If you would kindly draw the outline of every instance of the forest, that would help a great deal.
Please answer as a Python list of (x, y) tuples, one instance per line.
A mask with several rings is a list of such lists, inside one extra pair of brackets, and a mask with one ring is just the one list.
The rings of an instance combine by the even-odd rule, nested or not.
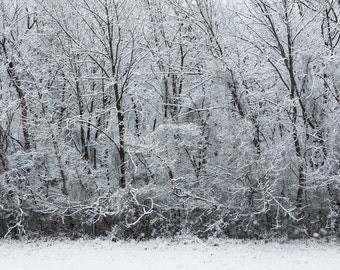
[(108, 236), (113, 240), (170, 237), (181, 234), (191, 234), (198, 237), (265, 238), (285, 237), (294, 238), (340, 236), (340, 0), (28, 0), (0, 0), (0, 237), (13, 238), (51, 236), (66, 236), (70, 238)]

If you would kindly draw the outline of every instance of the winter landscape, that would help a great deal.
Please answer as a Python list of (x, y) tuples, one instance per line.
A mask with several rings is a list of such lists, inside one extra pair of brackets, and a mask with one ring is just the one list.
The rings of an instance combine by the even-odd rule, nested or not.
[(0, 0), (0, 238), (0, 269), (160, 269), (340, 269), (340, 0), (145, 0)]

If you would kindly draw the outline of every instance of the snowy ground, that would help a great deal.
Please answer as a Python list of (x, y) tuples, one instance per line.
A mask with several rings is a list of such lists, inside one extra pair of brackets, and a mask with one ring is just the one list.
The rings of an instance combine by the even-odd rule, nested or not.
[(292, 270), (296, 269), (303, 270), (340, 270), (340, 244), (335, 242), (329, 243), (314, 240), (296, 241), (285, 243), (256, 241), (210, 240), (204, 242), (196, 240), (183, 239), (175, 241), (165, 240), (156, 240), (145, 242), (121, 242), (115, 243), (107, 240), (45, 241), (24, 242), (16, 241), (0, 240), (0, 270), (7, 270), (88, 270), (100, 269), (109, 270), (134, 270), (166, 270), (170, 269), (201, 270), (238, 270), (243, 269), (260, 270)]

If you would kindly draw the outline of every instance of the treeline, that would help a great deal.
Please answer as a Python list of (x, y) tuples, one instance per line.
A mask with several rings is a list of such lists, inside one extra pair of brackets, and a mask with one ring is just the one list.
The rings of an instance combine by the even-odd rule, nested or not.
[(278, 1), (262, 0), (228, 1), (208, 0), (107, 0), (11, 1), (2, 0), (0, 8), (0, 236), (7, 237), (53, 235), (82, 236), (111, 235), (113, 239), (148, 238), (190, 233), (203, 237), (211, 236), (245, 238), (286, 236), (291, 238), (334, 235), (339, 236), (340, 224), (340, 2), (336, 0), (282, 0)]

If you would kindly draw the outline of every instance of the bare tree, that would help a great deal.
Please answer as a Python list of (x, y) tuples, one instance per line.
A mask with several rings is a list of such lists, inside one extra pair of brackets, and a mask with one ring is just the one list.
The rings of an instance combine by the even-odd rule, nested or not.
[[(18, 71), (18, 66), (21, 66), (18, 62), (20, 57), (20, 49), (18, 45), (20, 44), (20, 39), (24, 38), (32, 29), (36, 23), (36, 20), (29, 15), (25, 9), (25, 5), (18, 3), (8, 3), (2, 2), (0, 7), (1, 11), (2, 29), (1, 28), (2, 35), (0, 41), (0, 54), (3, 64), (6, 68), (8, 77), (10, 81), (10, 85), (15, 89), (20, 103), (21, 113), (22, 130), (24, 142), (23, 147), (28, 151), (31, 147), (28, 116), (29, 109), (26, 98), (26, 90), (22, 83), (23, 78), (19, 77), (22, 75)], [(22, 16), (24, 16), (24, 20), (26, 20), (27, 24), (23, 21)]]

